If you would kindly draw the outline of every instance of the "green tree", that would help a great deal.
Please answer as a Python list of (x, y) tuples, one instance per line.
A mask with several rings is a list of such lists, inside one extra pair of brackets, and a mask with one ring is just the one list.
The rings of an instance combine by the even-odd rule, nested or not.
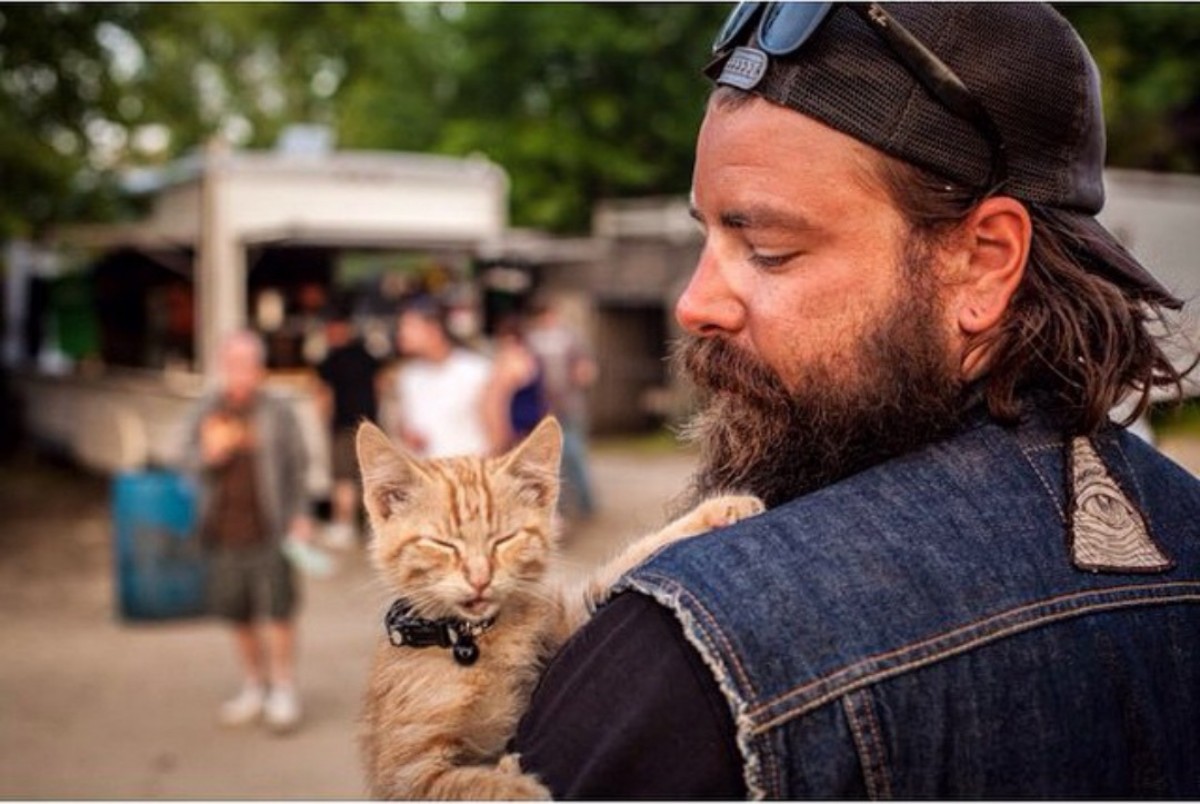
[[(690, 180), (693, 144), (709, 86), (699, 71), (707, 59), (712, 36), (728, 8), (722, 5), (686, 4), (553, 4), (469, 5), (457, 28), (464, 40), (460, 95), (444, 132), (441, 147), (455, 153), (479, 148), (506, 166), (512, 174), (516, 222), (559, 229), (586, 230), (594, 202), (601, 198), (686, 192)], [(513, 32), (506, 37), (494, 34), (502, 29)]]
[(1078, 30), (1097, 62), (1103, 81), (1103, 94), (1108, 135), (1108, 164), (1123, 167), (1200, 173), (1200, 6), (1189, 3), (1150, 3), (1082, 4), (1067, 3), (1057, 6)]
[[(731, 4), (683, 3), (482, 3), (0, 3), (0, 237), (36, 231), (56, 221), (110, 217), (126, 211), (112, 177), (126, 167), (160, 164), (191, 151), (219, 132), (238, 147), (269, 148), (291, 122), (325, 123), (336, 131), (339, 147), (484, 154), (506, 167), (512, 179), (514, 224), (585, 232), (594, 203), (601, 198), (684, 193), (689, 185), (694, 139), (709, 86), (700, 74), (712, 38)], [(1200, 6), (1185, 4), (1062, 4), (1062, 8), (1094, 52), (1104, 79), (1111, 165), (1200, 172)]]
[(120, 200), (106, 174), (103, 150), (120, 149), (120, 130), (111, 119), (118, 114), (118, 85), (110, 50), (104, 43), (118, 26), (136, 24), (137, 7), (82, 4), (4, 4), (0, 4), (0, 188), (0, 238), (16, 234), (36, 236), (44, 227), (56, 221), (116, 214)]
[[(40, 220), (61, 219), (78, 173), (91, 160), (95, 177), (120, 167), (161, 162), (185, 153), (219, 132), (240, 147), (269, 147), (288, 122), (321, 122), (335, 127), (341, 147), (485, 154), (506, 167), (513, 179), (513, 222), (562, 230), (586, 230), (594, 201), (600, 197), (683, 192), (690, 176), (691, 146), (707, 89), (699, 73), (711, 34), (727, 9), (705, 4), (323, 4), (182, 4), (13, 6), (5, 32), (13, 41), (0, 70), (15, 77), (47, 60), (60, 73), (82, 41), (89, 48), (92, 73), (104, 75), (104, 93), (58, 83), (70, 105), (69, 128), (82, 131), (87, 119), (103, 120), (102, 160), (93, 137), (78, 134), (74, 161), (42, 142), (41, 160), (27, 159), (34, 142), (0, 142), (16, 164), (43, 165), (26, 183), (43, 188), (48, 205)], [(62, 128), (61, 115), (39, 106), (12, 128), (19, 131)]]

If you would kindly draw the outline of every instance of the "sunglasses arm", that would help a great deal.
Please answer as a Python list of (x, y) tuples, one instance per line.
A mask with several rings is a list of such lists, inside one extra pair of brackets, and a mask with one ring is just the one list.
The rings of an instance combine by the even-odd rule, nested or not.
[(897, 22), (877, 3), (847, 3), (849, 7), (878, 32), (895, 54), (931, 95), (957, 115), (974, 123), (989, 142), (993, 155), (992, 183), (1002, 180), (1007, 174), (1004, 141), (989, 114), (949, 67)]

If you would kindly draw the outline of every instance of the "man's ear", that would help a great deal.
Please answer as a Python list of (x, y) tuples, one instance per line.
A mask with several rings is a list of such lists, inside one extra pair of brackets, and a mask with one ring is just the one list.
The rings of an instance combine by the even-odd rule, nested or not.
[[(1027, 209), (1020, 201), (1006, 196), (995, 196), (982, 201), (964, 224), (962, 244), (965, 251), (965, 265), (952, 297), (954, 306), (951, 311), (960, 333), (968, 339), (989, 331), (1000, 323), (1025, 273), (1032, 233), (1032, 223)], [(986, 356), (973, 349), (963, 358), (963, 375), (968, 378), (974, 378)]]

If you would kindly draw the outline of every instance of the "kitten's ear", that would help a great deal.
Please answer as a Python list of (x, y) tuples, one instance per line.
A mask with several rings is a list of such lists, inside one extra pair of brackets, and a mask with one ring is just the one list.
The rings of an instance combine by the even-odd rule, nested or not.
[(552, 508), (557, 501), (560, 485), (559, 476), (563, 438), (561, 427), (554, 417), (548, 416), (534, 429), (526, 439), (501, 459), (503, 470), (519, 481), (522, 496), (527, 497), (531, 504)]
[(364, 504), (373, 522), (383, 522), (396, 513), (398, 509), (411, 499), (416, 484), (426, 477), (416, 458), (402, 448), (394, 444), (380, 428), (365, 420), (359, 427), (356, 438), (356, 446), (363, 487), (363, 498)]

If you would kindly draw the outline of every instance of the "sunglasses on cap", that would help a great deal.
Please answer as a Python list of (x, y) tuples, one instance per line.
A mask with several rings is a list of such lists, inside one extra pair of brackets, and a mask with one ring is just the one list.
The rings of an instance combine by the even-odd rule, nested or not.
[(897, 59), (931, 96), (950, 112), (972, 124), (988, 143), (991, 151), (991, 169), (987, 186), (994, 189), (1008, 177), (1005, 144), (999, 130), (985, 108), (949, 67), (876, 3), (788, 2), (749, 2), (742, 0), (733, 10), (715, 39), (712, 50), (714, 55), (722, 54), (741, 38), (757, 17), (757, 48), (769, 55), (779, 57), (794, 53), (808, 41), (834, 8), (840, 5), (851, 9), (886, 43)]

